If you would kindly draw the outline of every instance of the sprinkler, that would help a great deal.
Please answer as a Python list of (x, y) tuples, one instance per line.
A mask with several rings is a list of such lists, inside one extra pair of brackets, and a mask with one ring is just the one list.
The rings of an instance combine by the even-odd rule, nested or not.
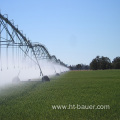
[[(39, 73), (36, 72), (37, 75), (38, 73), (41, 79), (42, 76), (42, 81), (50, 81), (49, 77), (46, 75), (45, 77), (41, 68), (40, 60), (43, 59), (44, 61), (44, 59), (48, 60), (52, 62), (55, 73), (53, 73), (57, 76), (59, 76), (63, 69), (63, 67), (67, 68), (66, 64), (65, 64), (59, 59), (57, 59), (55, 55), (53, 55), (51, 56), (49, 52), (45, 46), (40, 43), (36, 42), (31, 42), (21, 30), (19, 30), (18, 26), (14, 25), (14, 21), (11, 22), (8, 18), (8, 16), (6, 17), (0, 13), (0, 72), (7, 68), (8, 71), (10, 69), (8, 68), (16, 69), (16, 68), (20, 70), (22, 68), (23, 70), (24, 66), (27, 72), (26, 65), (32, 64), (28, 67), (30, 68), (31, 65), (31, 68), (35, 66), (35, 70), (39, 69)], [(22, 80), (21, 76), (19, 79), (19, 75), (20, 71), (17, 76), (15, 71), (15, 77), (11, 80), (14, 82), (18, 82)], [(33, 81), (32, 79), (28, 79), (28, 81)], [(25, 64), (23, 67), (23, 63), (25, 60)], [(59, 67), (55, 68), (56, 64)], [(3, 61), (5, 61), (4, 64), (3, 66)], [(23, 73), (23, 71), (20, 72)], [(46, 64), (45, 66), (47, 66)], [(1, 74), (0, 76), (1, 78)], [(7, 49), (4, 49), (5, 48)], [(4, 55), (5, 54), (7, 55)]]

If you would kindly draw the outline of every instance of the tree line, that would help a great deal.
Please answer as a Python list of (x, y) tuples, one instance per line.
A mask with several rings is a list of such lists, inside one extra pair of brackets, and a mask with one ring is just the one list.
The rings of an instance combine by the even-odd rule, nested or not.
[(100, 56), (96, 56), (96, 59), (95, 57), (89, 65), (79, 64), (71, 66), (69, 66), (70, 70), (89, 70), (89, 69), (94, 70), (98, 70), (113, 69), (120, 69), (120, 57), (118, 57), (114, 58), (112, 62), (111, 61), (108, 57), (101, 56), (100, 58)]
[(89, 70), (89, 68), (90, 70), (89, 65), (82, 64), (79, 64), (75, 65), (69, 66), (70, 70)]

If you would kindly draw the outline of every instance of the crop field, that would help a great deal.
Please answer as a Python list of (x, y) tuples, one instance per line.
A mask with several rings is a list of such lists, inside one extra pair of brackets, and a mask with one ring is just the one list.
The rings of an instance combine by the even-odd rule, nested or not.
[(6, 88), (1, 88), (0, 91), (0, 120), (120, 120), (120, 70), (101, 70), (97, 71), (71, 71), (66, 73), (59, 76), (53, 77), (50, 82), (35, 82), (31, 81), (27, 82), (22, 82), (16, 85), (11, 85)]

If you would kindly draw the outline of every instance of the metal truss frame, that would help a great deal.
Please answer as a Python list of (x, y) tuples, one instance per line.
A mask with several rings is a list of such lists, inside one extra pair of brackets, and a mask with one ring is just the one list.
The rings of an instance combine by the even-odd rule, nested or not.
[[(24, 58), (28, 57), (38, 65), (40, 72), (40, 76), (43, 76), (43, 73), (40, 66), (39, 60), (44, 59), (48, 59), (60, 64), (61, 65), (65, 66), (66, 68), (67, 66), (53, 55), (54, 56), (51, 56), (45, 46), (39, 43), (33, 43), (28, 39), (26, 37), (18, 28), (18, 26), (14, 25), (14, 21), (12, 20), (11, 22), (8, 18), (8, 16), (6, 15), (3, 15), (0, 13), (0, 59), (1, 61), (1, 56), (2, 48), (6, 48), (6, 51), (8, 51), (8, 48), (12, 48), (13, 53), (13, 57), (15, 56), (14, 53), (14, 51), (18, 50), (18, 54), (21, 50), (24, 57)], [(4, 34), (5, 37), (2, 37), (3, 31), (5, 31)], [(7, 16), (6, 18), (5, 16), (6, 16)], [(6, 54), (8, 54), (7, 52)]]

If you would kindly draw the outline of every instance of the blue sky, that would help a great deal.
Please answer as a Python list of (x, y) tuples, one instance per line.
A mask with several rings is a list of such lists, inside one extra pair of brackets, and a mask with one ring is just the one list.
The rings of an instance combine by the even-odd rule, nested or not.
[(45, 45), (49, 51), (51, 55), (54, 55), (62, 61), (70, 65), (79, 64), (77, 63), (89, 64), (97, 55), (102, 56), (108, 56), (112, 61), (114, 57), (120, 56), (120, 0), (18, 0), (0, 0), (0, 8), (2, 14), (8, 14), (8, 19), (14, 19), (14, 23), (17, 25), (20, 30), (23, 30), (23, 33), (32, 41), (41, 43)]

